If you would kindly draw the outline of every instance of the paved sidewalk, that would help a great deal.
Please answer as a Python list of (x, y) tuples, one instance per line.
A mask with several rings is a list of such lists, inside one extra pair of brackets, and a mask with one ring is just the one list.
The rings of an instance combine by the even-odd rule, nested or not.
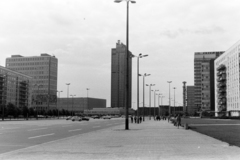
[(193, 131), (180, 128), (179, 129), (166, 121), (151, 121), (147, 120), (140, 124), (130, 124), (130, 130), (124, 130), (124, 125), (117, 126), (110, 128), (80, 135), (73, 137), (48, 143), (24, 149), (1, 155), (0, 156), (0, 160), (6, 160), (10, 159), (17, 160), (69, 160), (73, 159), (76, 160), (95, 159), (99, 160), (102, 159), (113, 160), (117, 159), (122, 160), (156, 160), (187, 160), (202, 159), (206, 160), (210, 159), (223, 160), (238, 160), (240, 155), (240, 148), (234, 146), (230, 146), (226, 143), (201, 134)]

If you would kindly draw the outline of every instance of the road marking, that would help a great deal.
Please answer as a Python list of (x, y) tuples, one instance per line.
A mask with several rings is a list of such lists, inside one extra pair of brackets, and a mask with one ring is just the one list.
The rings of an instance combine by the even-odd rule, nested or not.
[(68, 127), (73, 125), (64, 125), (66, 126), (61, 126), (64, 127)]
[(98, 128), (102, 126), (100, 126), (94, 126), (91, 128)]
[(69, 130), (69, 132), (78, 131), (83, 129), (76, 129), (74, 130)]
[(5, 130), (16, 129), (21, 128), (19, 127), (7, 128), (2, 127), (1, 130)]
[(38, 128), (29, 130), (27, 131), (34, 131), (39, 130), (46, 129), (48, 128)]
[(31, 137), (27, 138), (30, 139), (38, 138), (42, 137), (54, 135), (56, 133), (52, 133), (50, 134), (42, 135)]

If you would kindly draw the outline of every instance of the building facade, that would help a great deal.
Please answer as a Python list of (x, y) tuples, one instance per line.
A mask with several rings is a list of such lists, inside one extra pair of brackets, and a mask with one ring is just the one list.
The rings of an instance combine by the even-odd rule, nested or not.
[(128, 85), (129, 91), (128, 95), (129, 97), (129, 103), (128, 105), (130, 109), (131, 107), (131, 98), (132, 78), (132, 54), (129, 50), (128, 52), (129, 60), (129, 72), (128, 79), (127, 78), (127, 57), (126, 46), (118, 41), (115, 48), (112, 49), (111, 69), (111, 107), (115, 108), (116, 107), (125, 107), (126, 105), (126, 96), (127, 92), (126, 88), (127, 82), (128, 81)]
[(34, 56), (26, 57), (19, 55), (13, 55), (10, 57), (6, 59), (6, 68), (8, 68), (17, 72), (19, 72), (30, 76), (33, 77), (32, 98), (32, 105), (35, 109), (42, 110), (46, 110), (55, 108), (57, 100), (56, 94), (57, 88), (57, 83), (58, 63), (58, 59), (54, 56), (52, 56), (48, 54), (42, 54), (39, 56)]
[(185, 96), (187, 96), (186, 100), (187, 98), (186, 112), (190, 115), (194, 115), (194, 114), (197, 110), (196, 106), (194, 104), (194, 86), (187, 86), (186, 88), (187, 95)]
[(194, 59), (194, 84), (195, 88), (194, 95), (194, 108), (198, 111), (214, 111), (215, 106), (214, 99), (215, 99), (214, 94), (214, 60), (218, 57), (224, 52), (222, 51), (218, 52), (195, 52)]
[(94, 108), (106, 108), (106, 99), (91, 98), (87, 97), (88, 98), (78, 97), (72, 97), (70, 98), (57, 98), (57, 102), (56, 107), (58, 110), (62, 110), (62, 109), (75, 112), (76, 113), (83, 113), (84, 110), (90, 110)]
[(224, 115), (231, 116), (240, 116), (240, 77), (240, 71), (239, 67), (240, 61), (239, 55), (240, 57), (240, 41), (239, 41), (230, 48), (223, 54), (215, 60), (214, 67), (215, 65), (215, 101), (216, 107), (215, 105), (216, 116)]
[(8, 103), (12, 103), (15, 106), (21, 109), (23, 107), (31, 107), (31, 98), (32, 80), (33, 78), (27, 75), (8, 69), (4, 67), (0, 66), (0, 109), (2, 113), (2, 108), (8, 104)]

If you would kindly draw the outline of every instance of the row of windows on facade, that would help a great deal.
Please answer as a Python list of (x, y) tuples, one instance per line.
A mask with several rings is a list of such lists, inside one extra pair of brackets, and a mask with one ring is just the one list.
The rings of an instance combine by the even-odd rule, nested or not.
[(17, 76), (16, 73), (12, 73), (8, 71), (4, 70), (1, 70), (0, 68), (0, 76), (5, 76), (3, 77), (12, 78), (10, 77), (15, 78), (17, 78), (23, 80), (27, 80), (29, 79), (25, 77), (27, 76), (20, 75), (19, 72)]
[(7, 66), (22, 66), (35, 65), (49, 65), (49, 62), (31, 62), (29, 63), (7, 63)]
[[(21, 61), (35, 61), (44, 60), (48, 60), (52, 57), (32, 57), (30, 58), (7, 58), (6, 60), (10, 62)], [(52, 58), (52, 60), (55, 60), (55, 58)]]

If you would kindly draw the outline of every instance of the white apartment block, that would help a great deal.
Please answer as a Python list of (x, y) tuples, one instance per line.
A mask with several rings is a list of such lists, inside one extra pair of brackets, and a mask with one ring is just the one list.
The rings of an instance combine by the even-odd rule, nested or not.
[(235, 44), (224, 53), (216, 59), (214, 63), (215, 76), (215, 106), (216, 116), (226, 115), (229, 116), (240, 116), (240, 96), (239, 92), (240, 88), (239, 85), (240, 81), (239, 76), (239, 67), (240, 63), (239, 59), (240, 53), (240, 41), (239, 41)]

